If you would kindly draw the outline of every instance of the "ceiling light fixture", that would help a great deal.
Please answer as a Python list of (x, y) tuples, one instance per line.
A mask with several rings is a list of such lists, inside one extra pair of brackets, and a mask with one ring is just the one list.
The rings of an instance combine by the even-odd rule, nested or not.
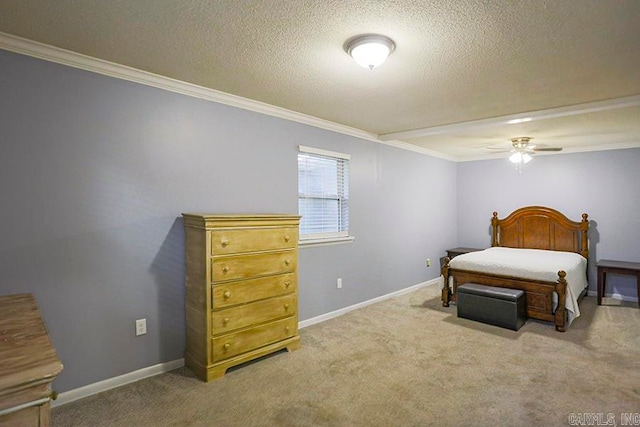
[(383, 35), (373, 34), (365, 34), (356, 36), (348, 40), (344, 46), (345, 51), (360, 65), (371, 70), (376, 67), (382, 64), (395, 49), (395, 43), (390, 38)]

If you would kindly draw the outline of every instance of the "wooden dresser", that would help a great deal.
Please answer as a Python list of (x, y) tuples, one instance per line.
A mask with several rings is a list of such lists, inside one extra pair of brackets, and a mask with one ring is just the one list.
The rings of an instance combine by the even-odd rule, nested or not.
[(63, 367), (49, 338), (33, 296), (29, 294), (18, 294), (0, 297), (0, 426), (48, 426), (50, 419), (50, 401), (52, 396), (51, 383), (61, 371)]
[(186, 260), (186, 337), (185, 364), (205, 381), (222, 377), (228, 368), (285, 348), (289, 351), (299, 348), (297, 289), (297, 255), (299, 216), (289, 215), (219, 215), (183, 214), (185, 230)]

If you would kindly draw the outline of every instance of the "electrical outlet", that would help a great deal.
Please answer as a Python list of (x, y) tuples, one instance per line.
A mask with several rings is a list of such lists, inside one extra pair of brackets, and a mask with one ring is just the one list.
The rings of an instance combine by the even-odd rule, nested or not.
[(431, 263), (431, 259), (427, 259), (426, 262), (427, 267), (430, 267)]
[(147, 330), (146, 319), (139, 319), (135, 321), (136, 331), (136, 336), (138, 336), (143, 335), (147, 333)]
[(337, 278), (337, 287), (338, 289), (342, 288), (342, 278)]

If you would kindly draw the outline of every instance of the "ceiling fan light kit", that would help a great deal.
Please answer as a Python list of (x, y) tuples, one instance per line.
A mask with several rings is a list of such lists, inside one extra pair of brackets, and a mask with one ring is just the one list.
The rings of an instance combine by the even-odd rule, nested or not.
[(513, 147), (512, 154), (509, 158), (510, 161), (515, 164), (517, 170), (520, 175), (522, 172), (522, 165), (528, 163), (532, 158), (533, 151), (534, 145), (529, 145), (530, 141), (533, 138), (527, 137), (519, 137), (513, 138), (511, 140)]
[(383, 63), (387, 58), (395, 49), (395, 43), (387, 36), (376, 34), (365, 34), (353, 37), (346, 42), (344, 46), (345, 51), (360, 65), (365, 68), (372, 70)]
[(532, 158), (529, 154), (520, 152), (514, 152), (509, 158), (510, 161), (514, 163), (523, 163), (525, 164), (529, 162)]

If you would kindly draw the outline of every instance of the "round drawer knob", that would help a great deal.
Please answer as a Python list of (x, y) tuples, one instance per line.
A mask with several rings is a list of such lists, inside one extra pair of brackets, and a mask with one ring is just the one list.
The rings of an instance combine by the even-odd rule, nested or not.
[(231, 345), (229, 343), (225, 343), (227, 344), (224, 344), (223, 349), (226, 351), (230, 349)]
[(231, 297), (231, 292), (227, 290), (227, 291), (224, 292), (223, 296), (226, 300), (227, 299)]
[(289, 287), (291, 283), (290, 281), (288, 281), (284, 282), (285, 289), (286, 288), (288, 288)]
[(288, 332), (290, 331), (290, 327), (288, 326), (285, 327), (285, 332), (289, 333)]
[(222, 271), (226, 273), (227, 271), (228, 273), (229, 269), (227, 265), (223, 265), (222, 270)]
[(228, 246), (230, 242), (229, 241), (228, 239), (222, 239), (221, 241), (221, 245), (224, 247)]
[(287, 266), (290, 265), (290, 261), (291, 260), (287, 259), (286, 258), (285, 263)]
[(226, 325), (229, 323), (230, 319), (228, 318), (224, 318), (223, 320), (223, 324)]
[(288, 304), (284, 304), (284, 307), (285, 311), (289, 309), (290, 305), (287, 303)]
[(288, 242), (290, 240), (290, 236), (289, 235), (285, 235), (284, 238), (285, 242)]

